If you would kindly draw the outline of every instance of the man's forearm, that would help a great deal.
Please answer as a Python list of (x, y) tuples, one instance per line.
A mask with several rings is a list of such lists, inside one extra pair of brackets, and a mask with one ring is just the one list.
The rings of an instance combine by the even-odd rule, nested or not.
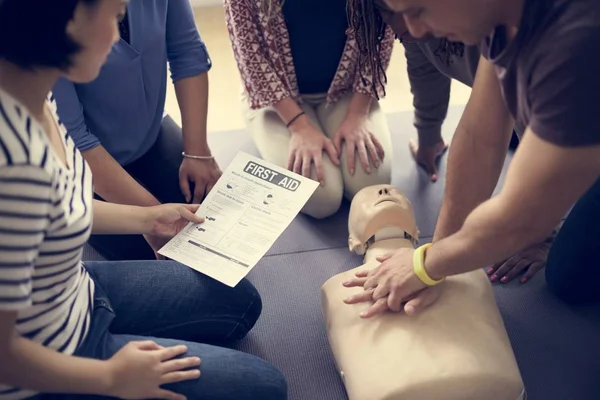
[(158, 200), (125, 171), (109, 153), (102, 146), (98, 146), (90, 150), (83, 152), (83, 156), (90, 166), (92, 170), (94, 178), (94, 184), (96, 193), (106, 201), (116, 203), (143, 206), (151, 206), (160, 204)]
[(458, 127), (451, 144), (452, 149), (449, 153), (446, 177), (446, 185), (443, 200), (434, 235), (433, 242), (437, 241), (458, 231), (469, 214), (480, 204), (490, 198), (498, 181), (505, 159), (506, 151), (496, 147), (488, 146), (474, 138), (471, 133)]
[(211, 153), (208, 145), (207, 136), (207, 123), (208, 109), (209, 87), (208, 72), (197, 76), (181, 79), (174, 84), (177, 99), (181, 113), (182, 121), (183, 143), (183, 150), (188, 154), (205, 156)]
[(435, 279), (467, 272), (504, 260), (521, 250), (533, 244), (541, 242), (551, 231), (553, 225), (558, 221), (547, 221), (540, 217), (531, 217), (532, 212), (523, 207), (519, 215), (512, 215), (508, 208), (504, 207), (500, 198), (495, 197), (476, 208), (467, 218), (463, 226), (458, 232), (436, 242), (426, 251), (425, 266), (431, 277)]
[(16, 335), (10, 346), (7, 354), (2, 354), (0, 365), (0, 381), (5, 384), (43, 393), (68, 393), (75, 394), (108, 395), (112, 384), (112, 379), (107, 362), (65, 355), (45, 347), (39, 344)]
[(110, 203), (94, 200), (94, 220), (92, 230), (92, 234), (150, 234), (152, 217), (150, 216), (151, 208)]
[(490, 197), (498, 181), (507, 152), (514, 122), (504, 102), (494, 66), (488, 61), (481, 57), (470, 97), (453, 139), (449, 153), (445, 193), (433, 240), (434, 242), (455, 232), (461, 227), (467, 216), (475, 207)]

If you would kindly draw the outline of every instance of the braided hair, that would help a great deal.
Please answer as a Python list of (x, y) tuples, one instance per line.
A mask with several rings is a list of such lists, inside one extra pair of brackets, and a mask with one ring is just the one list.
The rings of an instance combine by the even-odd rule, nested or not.
[(383, 20), (379, 7), (375, 4), (375, 0), (347, 0), (347, 11), (349, 27), (347, 34), (354, 35), (356, 40), (359, 52), (358, 59), (359, 71), (363, 84), (366, 84), (366, 80), (363, 75), (364, 66), (372, 75), (372, 81), (371, 86), (374, 94), (379, 100), (378, 89), (379, 85), (382, 89), (385, 97), (385, 83), (387, 83), (387, 78), (380, 55), (381, 43), (384, 37), (386, 29), (386, 24)]

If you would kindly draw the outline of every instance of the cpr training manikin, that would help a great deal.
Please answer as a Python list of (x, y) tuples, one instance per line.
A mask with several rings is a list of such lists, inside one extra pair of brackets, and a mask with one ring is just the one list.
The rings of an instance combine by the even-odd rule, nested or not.
[(350, 400), (524, 400), (526, 396), (521, 375), (488, 279), (483, 269), (449, 278), (438, 287), (442, 294), (436, 302), (414, 316), (390, 312), (364, 319), (358, 315), (368, 307), (370, 303), (346, 304), (343, 300), (365, 289), (361, 287), (346, 288), (342, 283), (351, 278), (359, 271), (378, 266), (376, 258), (400, 247), (415, 247), (419, 234), (411, 203), (403, 194), (389, 184), (366, 187), (356, 195), (351, 204), (349, 219), (349, 246), (351, 251), (364, 256), (365, 264), (329, 279), (322, 287), (322, 305), (330, 346)]

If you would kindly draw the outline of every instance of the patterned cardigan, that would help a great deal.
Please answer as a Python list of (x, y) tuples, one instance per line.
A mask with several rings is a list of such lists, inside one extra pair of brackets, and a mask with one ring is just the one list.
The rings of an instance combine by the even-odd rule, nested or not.
[[(258, 109), (273, 105), (287, 97), (301, 103), (291, 50), (289, 36), (283, 14), (280, 9), (274, 8), (270, 19), (262, 10), (260, 0), (224, 0), (227, 27), (237, 65), (240, 72), (245, 92), (252, 109)], [(363, 69), (363, 81), (358, 70), (358, 50), (355, 38), (350, 33), (336, 73), (327, 94), (327, 103), (335, 102), (348, 92), (355, 92), (382, 97), (383, 89), (379, 87), (377, 95), (372, 89), (372, 76), (367, 65)], [(390, 28), (386, 27), (385, 35), (381, 44), (381, 58), (384, 69), (388, 67), (394, 43), (394, 34)]]

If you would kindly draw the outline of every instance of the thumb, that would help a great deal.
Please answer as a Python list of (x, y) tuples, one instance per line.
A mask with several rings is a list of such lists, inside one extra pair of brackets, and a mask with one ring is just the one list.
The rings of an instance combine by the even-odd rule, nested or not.
[(204, 222), (204, 218), (195, 214), (195, 212), (199, 208), (195, 207), (189, 207), (192, 205), (185, 205), (180, 209), (180, 213), (181, 217), (190, 222), (196, 223), (200, 223)]
[(376, 259), (379, 262), (384, 262), (391, 258), (392, 254), (393, 253), (388, 253), (381, 256), (377, 256)]
[(441, 288), (438, 286), (428, 288), (422, 291), (414, 298), (409, 301), (405, 304), (404, 309), (405, 313), (409, 316), (413, 316), (419, 313), (439, 299), (441, 292)]
[(435, 182), (438, 178), (437, 172), (437, 168), (434, 161), (432, 161), (429, 165), (428, 167), (428, 171), (431, 181)]
[(191, 200), (191, 194), (189, 181), (186, 174), (180, 173), (179, 178), (179, 182), (181, 191), (184, 197), (186, 202), (189, 203)]

